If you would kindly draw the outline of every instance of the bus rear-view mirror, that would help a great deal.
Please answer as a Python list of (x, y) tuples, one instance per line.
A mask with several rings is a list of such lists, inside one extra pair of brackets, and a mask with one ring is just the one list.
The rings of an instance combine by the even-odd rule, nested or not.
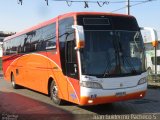
[(148, 27), (142, 27), (139, 29), (149, 31), (151, 36), (152, 44), (153, 48), (154, 47), (158, 46), (158, 36), (156, 30), (152, 28)]
[(74, 28), (76, 33), (76, 49), (79, 49), (84, 48), (85, 45), (84, 32), (83, 26), (77, 25), (72, 25), (72, 28)]

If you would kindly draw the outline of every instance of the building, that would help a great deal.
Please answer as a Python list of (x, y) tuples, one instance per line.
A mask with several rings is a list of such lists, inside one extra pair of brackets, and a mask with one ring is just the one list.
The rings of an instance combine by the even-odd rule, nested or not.
[(15, 34), (15, 32), (10, 32), (0, 31), (0, 57), (2, 57), (2, 53), (4, 53), (2, 51), (3, 41), (5, 37)]

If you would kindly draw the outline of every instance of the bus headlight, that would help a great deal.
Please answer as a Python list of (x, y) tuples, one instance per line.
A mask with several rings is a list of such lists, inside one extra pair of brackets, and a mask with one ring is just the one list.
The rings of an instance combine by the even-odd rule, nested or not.
[(81, 84), (82, 88), (83, 87), (91, 88), (102, 89), (102, 85), (101, 84), (96, 82), (82, 81)]
[(138, 85), (143, 84), (147, 82), (147, 78), (145, 77), (143, 78), (141, 78), (138, 83)]

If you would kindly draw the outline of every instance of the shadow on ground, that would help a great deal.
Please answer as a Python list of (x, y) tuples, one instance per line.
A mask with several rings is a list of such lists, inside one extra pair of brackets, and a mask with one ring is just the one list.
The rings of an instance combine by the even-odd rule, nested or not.
[(74, 116), (69, 112), (61, 109), (55, 106), (50, 105), (33, 99), (27, 97), (11, 92), (1, 92), (0, 90), (0, 120), (1, 118), (12, 117), (18, 117), (18, 119), (36, 120), (37, 119), (54, 119), (61, 120), (61, 119), (65, 120), (65, 119), (69, 120), (73, 120), (74, 118)]

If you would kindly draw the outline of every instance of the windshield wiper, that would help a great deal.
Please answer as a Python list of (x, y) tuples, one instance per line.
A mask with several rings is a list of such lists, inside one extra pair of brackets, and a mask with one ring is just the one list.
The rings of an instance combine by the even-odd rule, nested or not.
[(104, 78), (106, 75), (109, 75), (109, 71), (108, 68), (109, 70), (110, 60), (107, 60), (107, 62), (104, 74), (103, 75)]
[(139, 52), (141, 52), (140, 47), (139, 49), (138, 45), (136, 41), (136, 38), (139, 38), (139, 34), (140, 34), (138, 30), (134, 36), (134, 42)]
[[(116, 63), (115, 68), (118, 64), (118, 60), (119, 60), (118, 54), (119, 54), (117, 47), (116, 48), (117, 44), (115, 42), (116, 39), (114, 38), (112, 42), (113, 43), (113, 47), (115, 55), (115, 59)], [(113, 61), (110, 62), (110, 60), (107, 60), (108, 65), (107, 63), (103, 76), (104, 78), (106, 75), (110, 75), (110, 72), (109, 67), (111, 64), (111, 62), (115, 62)], [(107, 57), (108, 57), (108, 56), (107, 55)]]

